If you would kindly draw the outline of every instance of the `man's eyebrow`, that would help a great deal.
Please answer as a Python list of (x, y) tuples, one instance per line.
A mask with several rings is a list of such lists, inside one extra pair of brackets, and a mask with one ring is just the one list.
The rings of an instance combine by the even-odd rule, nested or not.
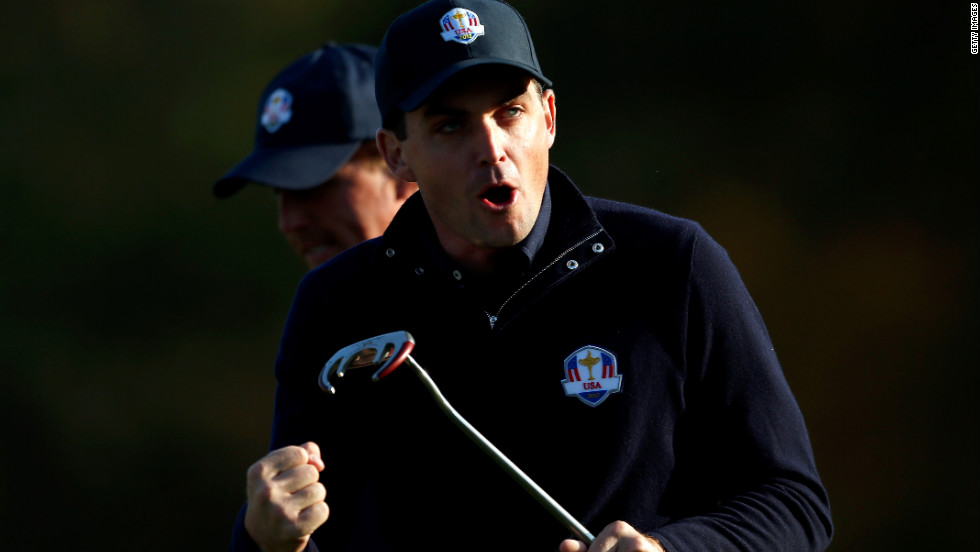
[(466, 111), (462, 109), (453, 108), (447, 105), (434, 103), (430, 103), (423, 108), (422, 113), (423, 118), (429, 118), (442, 116), (451, 117), (456, 117), (465, 115)]
[(504, 95), (508, 97), (502, 101), (498, 103), (498, 106), (502, 106), (507, 105), (513, 103), (526, 94), (530, 94), (531, 92), (528, 86), (526, 84), (522, 86), (516, 86), (507, 94)]

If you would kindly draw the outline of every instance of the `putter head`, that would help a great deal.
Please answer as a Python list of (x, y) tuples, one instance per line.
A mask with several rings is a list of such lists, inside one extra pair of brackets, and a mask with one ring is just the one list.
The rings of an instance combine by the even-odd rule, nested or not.
[(414, 338), (406, 331), (399, 331), (380, 335), (349, 345), (334, 353), (321, 370), (318, 380), (319, 385), (322, 390), (330, 394), (336, 394), (336, 389), (331, 383), (331, 379), (343, 377), (346, 370), (351, 369), (370, 367), (378, 367), (372, 379), (377, 381), (389, 374), (404, 361), (414, 346)]

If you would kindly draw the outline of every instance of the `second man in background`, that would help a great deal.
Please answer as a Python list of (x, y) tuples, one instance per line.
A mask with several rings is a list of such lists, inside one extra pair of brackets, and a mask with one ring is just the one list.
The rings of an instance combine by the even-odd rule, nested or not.
[(375, 134), (381, 124), (374, 93), (374, 47), (356, 44), (340, 45), (329, 43), (288, 65), (267, 86), (260, 98), (253, 151), (213, 185), (213, 194), (220, 198), (229, 197), (250, 183), (271, 187), (277, 196), (279, 228), (295, 251), (311, 269), (359, 242), (381, 235), (404, 201), (417, 190), (417, 185), (397, 179), (387, 167), (375, 145)]

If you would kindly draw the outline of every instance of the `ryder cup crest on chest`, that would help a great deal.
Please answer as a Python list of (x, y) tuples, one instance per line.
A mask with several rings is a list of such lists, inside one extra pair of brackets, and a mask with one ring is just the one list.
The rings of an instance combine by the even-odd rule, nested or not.
[(564, 369), (566, 376), (562, 383), (566, 396), (575, 397), (589, 406), (594, 407), (606, 400), (611, 394), (620, 392), (622, 376), (618, 372), (617, 361), (614, 354), (604, 349), (594, 346), (584, 346), (567, 357), (564, 362)]
[(442, 16), (440, 23), (442, 30), (441, 36), (445, 42), (454, 41), (463, 44), (470, 44), (485, 33), (484, 27), (480, 22), (479, 16), (473, 11), (463, 8), (455, 8)]

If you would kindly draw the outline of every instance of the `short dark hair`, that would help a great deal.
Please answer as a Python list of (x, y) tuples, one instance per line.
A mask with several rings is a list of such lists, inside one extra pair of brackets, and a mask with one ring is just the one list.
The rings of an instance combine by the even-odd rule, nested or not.
[[(399, 140), (405, 140), (407, 137), (407, 130), (405, 120), (405, 112), (397, 108), (393, 108), (389, 113), (382, 121), (383, 128), (392, 131)], [(543, 94), (546, 89), (545, 86), (539, 79), (533, 78), (532, 80), (535, 89), (540, 99), (543, 99)]]

